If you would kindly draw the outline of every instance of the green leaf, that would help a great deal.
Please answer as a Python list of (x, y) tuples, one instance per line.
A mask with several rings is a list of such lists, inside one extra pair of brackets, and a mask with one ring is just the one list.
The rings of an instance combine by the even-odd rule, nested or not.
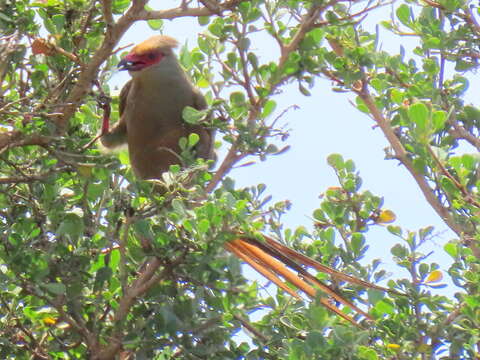
[(255, 21), (259, 19), (262, 15), (262, 11), (258, 8), (257, 7), (253, 7), (250, 12), (248, 16), (248, 17), (247, 21), (250, 23)]
[(440, 179), (441, 185), (444, 191), (451, 195), (457, 194), (459, 191), (456, 185), (449, 177), (443, 176)]
[(405, 25), (409, 25), (411, 22), (410, 14), (411, 16), (411, 14), (409, 6), (405, 5), (407, 4), (403, 4), (399, 6), (396, 11), (397, 18)]
[(374, 305), (385, 297), (385, 293), (382, 291), (374, 289), (368, 289), (367, 292), (368, 297), (368, 301), (369, 303)]
[(203, 26), (208, 25), (210, 21), (210, 17), (208, 16), (201, 16), (197, 17), (197, 18), (199, 25)]
[(111, 268), (109, 267), (102, 267), (97, 271), (95, 279), (93, 291), (96, 292), (100, 291), (105, 281), (109, 281), (112, 276), (113, 272)]
[(465, 168), (470, 171), (475, 171), (477, 168), (477, 161), (475, 157), (470, 154), (463, 154), (461, 160), (462, 158), (462, 163)]
[(154, 234), (151, 228), (150, 223), (150, 222), (145, 219), (140, 219), (133, 224), (133, 228), (135, 233), (142, 237), (149, 238), (153, 238)]
[[(114, 0), (113, 3), (112, 9), (114, 14), (120, 14), (124, 12), (129, 6), (130, 4), (130, 0)], [(147, 10), (152, 10), (152, 8), (146, 7)]]
[(185, 121), (185, 122), (195, 125), (199, 123), (206, 118), (206, 111), (204, 111), (198, 110), (190, 106), (186, 106), (183, 110), (182, 112), (182, 116)]
[(325, 221), (327, 220), (325, 215), (323, 211), (320, 209), (315, 209), (313, 213), (313, 216), (315, 220), (324, 222)]
[(381, 300), (377, 302), (374, 307), (375, 311), (385, 315), (393, 315), (394, 313), (394, 309), (393, 305), (388, 302), (384, 300)]
[(311, 92), (301, 83), (299, 81), (298, 87), (301, 94), (308, 97), (311, 96)]
[(181, 150), (185, 150), (187, 149), (188, 141), (185, 137), (181, 137), (179, 140), (179, 146)]
[(359, 345), (358, 350), (359, 359), (366, 360), (377, 360), (378, 358), (376, 351), (366, 346), (360, 346)]
[(202, 77), (198, 79), (196, 83), (197, 87), (202, 88), (208, 88), (210, 85), (210, 83), (206, 78)]
[(198, 143), (200, 139), (199, 135), (195, 133), (190, 133), (188, 137), (188, 143), (189, 147), (193, 147)]
[(181, 166), (177, 164), (173, 164), (172, 166), (171, 164), (169, 170), (173, 173), (179, 173), (181, 169)]
[(421, 157), (413, 159), (413, 166), (415, 170), (418, 174), (425, 175), (427, 172), (427, 165), (424, 158), (419, 158)]
[(47, 30), (50, 34), (56, 34), (56, 27), (52, 20), (49, 18), (44, 18), (44, 25)]
[(65, 16), (61, 14), (56, 14), (52, 16), (52, 21), (55, 25), (58, 34), (64, 31), (65, 23)]
[(355, 98), (357, 109), (362, 112), (368, 114), (371, 112), (363, 100), (358, 96)]
[(416, 103), (412, 105), (411, 105), (408, 110), (408, 114), (411, 121), (413, 121), (416, 125), (417, 129), (419, 129), (421, 133), (424, 133), (427, 129), (427, 124), (429, 112), (427, 106), (422, 103)]
[(454, 259), (457, 259), (458, 255), (458, 244), (453, 242), (450, 242), (444, 245), (444, 249), (447, 253), (449, 255)]
[(359, 254), (365, 243), (365, 239), (363, 235), (361, 233), (355, 232), (354, 234), (353, 232), (351, 239), (351, 243), (352, 249), (355, 254)]
[(428, 37), (424, 42), (425, 46), (430, 49), (437, 49), (441, 48), (441, 45), (442, 43), (440, 39), (436, 37)]
[(163, 25), (163, 20), (159, 19), (152, 19), (147, 21), (148, 26), (153, 30), (157, 31), (161, 29), (162, 29)]
[(0, 20), (7, 22), (14, 23), (14, 20), (6, 15), (2, 12), (0, 12)]
[(344, 162), (343, 157), (339, 154), (332, 154), (327, 157), (327, 163), (332, 167), (337, 170), (342, 170), (344, 167)]
[(390, 93), (391, 100), (400, 105), (403, 103), (404, 98), (404, 94), (399, 90), (395, 88), (393, 88)]
[(84, 226), (83, 219), (78, 216), (79, 215), (72, 213), (68, 213), (64, 218), (57, 229), (57, 234), (67, 236), (73, 239), (75, 239), (79, 237), (83, 234), (84, 230)]
[(402, 245), (398, 244), (396, 244), (391, 250), (392, 255), (396, 256), (397, 258), (401, 259), (405, 258), (408, 254), (408, 252), (407, 248)]
[(232, 92), (230, 95), (230, 101), (235, 105), (244, 105), (246, 101), (245, 98), (245, 96), (243, 92), (238, 92), (238, 91), (236, 92)]
[(46, 290), (51, 293), (55, 295), (64, 295), (66, 292), (66, 288), (64, 284), (60, 283), (48, 283), (46, 284), (42, 284), (41, 286)]
[(208, 219), (203, 219), (199, 221), (198, 226), (198, 231), (203, 234), (204, 234), (208, 232), (211, 226), (211, 225)]
[(224, 21), (221, 17), (217, 17), (208, 27), (208, 29), (210, 32), (212, 34), (218, 37), (222, 37), (224, 34)]
[(172, 202), (172, 206), (176, 213), (180, 214), (181, 215), (185, 215), (186, 213), (184, 205), (182, 201), (178, 199), (173, 199)]
[(392, 225), (388, 225), (387, 228), (388, 231), (394, 235), (398, 236), (402, 236), (402, 228), (399, 226)]
[(249, 49), (250, 45), (250, 39), (246, 38), (242, 38), (238, 40), (237, 43), (238, 48), (242, 51), (247, 51)]
[(444, 111), (434, 111), (432, 114), (432, 119), (433, 131), (436, 132), (443, 130), (447, 119), (447, 113)]
[(120, 151), (118, 155), (119, 160), (122, 165), (130, 165), (130, 159), (128, 153), (128, 151)]
[(276, 107), (276, 103), (275, 101), (270, 99), (265, 104), (262, 111), (261, 118), (266, 118), (274, 111)]

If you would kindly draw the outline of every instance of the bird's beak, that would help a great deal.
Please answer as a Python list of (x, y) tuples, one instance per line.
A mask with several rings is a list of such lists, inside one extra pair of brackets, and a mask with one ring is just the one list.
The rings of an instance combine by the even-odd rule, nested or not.
[(123, 58), (118, 64), (117, 66), (120, 71), (129, 70), (130, 70), (133, 64), (133, 62), (128, 60), (125, 58)]

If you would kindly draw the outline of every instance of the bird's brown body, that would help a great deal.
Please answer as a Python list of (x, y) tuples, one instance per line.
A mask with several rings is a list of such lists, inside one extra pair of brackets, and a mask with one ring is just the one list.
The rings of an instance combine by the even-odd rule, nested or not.
[[(213, 132), (200, 125), (188, 125), (182, 118), (183, 109), (188, 105), (200, 110), (206, 108), (206, 103), (203, 97), (194, 87), (182, 69), (172, 50), (178, 44), (174, 39), (166, 36), (154, 36), (134, 48), (119, 64), (129, 71), (133, 78), (123, 87), (120, 96), (120, 120), (113, 130), (102, 135), (101, 140), (106, 147), (114, 147), (127, 142), (132, 166), (137, 176), (143, 179), (151, 179), (160, 178), (162, 173), (168, 171), (170, 164), (181, 164), (179, 142), (180, 138), (185, 137), (192, 133), (197, 133), (200, 139), (196, 147), (196, 156), (208, 159), (213, 157)], [(345, 274), (323, 265), (289, 248), (266, 236), (264, 242), (238, 234), (235, 239), (225, 244), (225, 249), (240, 258), (279, 287), (300, 300), (299, 290), (311, 297), (315, 296), (318, 288), (328, 297), (320, 300), (323, 305), (350, 322), (356, 324), (354, 319), (340, 310), (331, 300), (349, 307), (357, 313), (369, 318), (368, 314), (311, 274), (306, 269), (313, 268), (320, 272), (328, 274), (340, 281), (344, 281), (364, 287), (387, 291), (389, 290)]]
[(195, 149), (197, 157), (208, 159), (213, 158), (213, 131), (201, 125), (195, 125), (187, 124), (183, 119), (182, 114), (185, 107), (189, 106), (199, 110), (205, 109), (207, 105), (203, 96), (192, 84), (178, 62), (172, 49), (177, 44), (174, 39), (164, 36), (156, 36), (139, 45), (133, 49), (131, 54), (135, 54), (140, 59), (145, 56), (148, 60), (153, 51), (158, 51), (162, 54), (160, 61), (137, 70), (131, 64), (125, 68), (129, 70), (132, 78), (123, 88), (120, 95), (120, 120), (114, 129), (101, 137), (102, 144), (107, 147), (115, 147), (126, 142), (128, 146), (130, 159), (133, 170), (138, 177), (144, 179), (160, 178), (162, 173), (169, 170), (169, 165), (181, 163), (179, 143), (180, 138), (185, 137), (192, 133), (198, 134), (200, 139)]

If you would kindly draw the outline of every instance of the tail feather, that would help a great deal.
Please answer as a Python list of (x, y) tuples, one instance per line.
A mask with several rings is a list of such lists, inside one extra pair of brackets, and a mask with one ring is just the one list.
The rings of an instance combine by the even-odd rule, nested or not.
[[(226, 244), (226, 249), (234, 253), (260, 273), (273, 282), (278, 286), (293, 296), (299, 299), (301, 297), (284, 282), (289, 282), (311, 297), (315, 297), (317, 291), (313, 287), (279, 261), (270, 255), (262, 251), (261, 249), (242, 239), (236, 239)], [(330, 310), (356, 326), (361, 326), (352, 318), (344, 313), (327, 299), (321, 297), (320, 302)], [(336, 299), (340, 301), (346, 305), (370, 318), (367, 314), (348, 301), (340, 297), (334, 292)], [(319, 282), (322, 288), (326, 285)], [(283, 277), (285, 281), (282, 281), (279, 276)], [(334, 290), (328, 289), (329, 294)]]
[(369, 282), (362, 280), (329, 267), (318, 262), (266, 236), (265, 237), (266, 243), (274, 248), (278, 251), (298, 261), (305, 266), (313, 268), (320, 272), (331, 275), (333, 277), (338, 279), (352, 284), (359, 285), (364, 287), (378, 290), (391, 293), (401, 294), (394, 290), (373, 284)]
[(343, 281), (369, 288), (390, 292), (393, 291), (340, 272), (324, 265), (294, 250), (287, 247), (268, 237), (262, 242), (252, 238), (240, 237), (225, 244), (225, 248), (247, 263), (266, 278), (297, 299), (301, 298), (299, 294), (286, 283), (288, 282), (310, 297), (315, 297), (317, 287), (330, 298), (321, 298), (320, 301), (325, 307), (355, 325), (360, 326), (353, 318), (340, 310), (330, 299), (342, 304), (368, 319), (372, 320), (370, 315), (339, 294), (307, 271), (304, 267), (310, 267)]
[(255, 259), (253, 255), (248, 253), (241, 245), (232, 243), (226, 243), (225, 248), (236, 255), (241, 259), (247, 263), (266, 278), (274, 283), (279, 287), (297, 299), (301, 299), (300, 295), (297, 293), (280, 279), (275, 273), (271, 271), (260, 263), (258, 259)]

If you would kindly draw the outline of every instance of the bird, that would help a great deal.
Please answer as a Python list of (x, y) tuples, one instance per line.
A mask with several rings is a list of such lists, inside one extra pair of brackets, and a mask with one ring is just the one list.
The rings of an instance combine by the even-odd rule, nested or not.
[(196, 157), (207, 159), (214, 159), (214, 130), (199, 124), (188, 124), (183, 119), (183, 110), (188, 106), (201, 110), (206, 108), (207, 104), (202, 94), (195, 88), (182, 68), (175, 55), (173, 49), (178, 46), (178, 41), (169, 36), (156, 35), (150, 38), (134, 47), (118, 64), (120, 70), (127, 70), (132, 78), (123, 87), (120, 93), (119, 109), (120, 119), (114, 128), (110, 130), (104, 129), (100, 138), (102, 145), (108, 148), (114, 148), (127, 143), (131, 165), (136, 176), (142, 179), (160, 179), (162, 174), (169, 170), (170, 165), (181, 163), (179, 140), (183, 137), (187, 138), (190, 134), (195, 133), (199, 136), (199, 140), (194, 149)]
[[(207, 105), (203, 96), (194, 86), (182, 68), (174, 52), (174, 48), (178, 46), (177, 40), (167, 35), (155, 35), (137, 45), (120, 61), (118, 66), (122, 70), (128, 70), (132, 78), (121, 89), (119, 107), (120, 120), (111, 131), (105, 125), (100, 138), (105, 147), (114, 147), (127, 143), (132, 167), (136, 176), (141, 179), (160, 179), (162, 174), (169, 170), (170, 165), (181, 164), (179, 143), (179, 139), (195, 132), (199, 137), (195, 156), (206, 159), (214, 159), (214, 131), (201, 124), (196, 125), (188, 124), (182, 118), (183, 108), (190, 106), (199, 110), (207, 109)], [(320, 303), (328, 309), (353, 324), (360, 326), (354, 317), (342, 311), (340, 304), (349, 308), (359, 315), (371, 320), (371, 316), (330, 286), (310, 273), (309, 268), (327, 274), (338, 281), (351, 283), (366, 288), (390, 292), (394, 291), (341, 272), (326, 266), (294, 250), (266, 235), (261, 240), (238, 233), (233, 239), (224, 244), (225, 249), (249, 265), (264, 277), (295, 298), (302, 299), (306, 296), (314, 299), (320, 289)]]

